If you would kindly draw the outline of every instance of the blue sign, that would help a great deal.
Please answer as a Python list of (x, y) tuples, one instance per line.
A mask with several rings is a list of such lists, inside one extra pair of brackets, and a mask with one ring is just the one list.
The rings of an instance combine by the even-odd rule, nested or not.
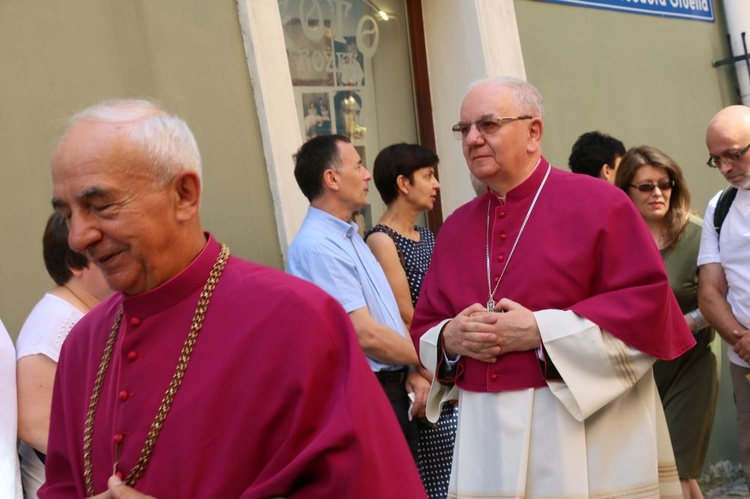
[(550, 2), (620, 11), (666, 17), (689, 19), (710, 22), (714, 22), (714, 14), (711, 0), (543, 0)]

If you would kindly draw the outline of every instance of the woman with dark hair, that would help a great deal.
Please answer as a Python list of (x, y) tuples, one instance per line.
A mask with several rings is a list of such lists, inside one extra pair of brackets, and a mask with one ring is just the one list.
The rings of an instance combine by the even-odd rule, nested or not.
[[(374, 182), (387, 208), (383, 215), (367, 236), (366, 242), (383, 268), (397, 301), (402, 319), (406, 325), (410, 326), (423, 279), (430, 262), (435, 242), (435, 236), (430, 230), (415, 223), (420, 214), (433, 208), (440, 185), (435, 175), (438, 157), (431, 149), (420, 145), (401, 143), (386, 147), (376, 156), (373, 172)], [(451, 468), (452, 454), (456, 431), (457, 411), (454, 405), (445, 405), (438, 423), (434, 425), (425, 419), (423, 408), (417, 416), (420, 422), (420, 439), (417, 455), (417, 465), (429, 498), (446, 497)], [(429, 381), (432, 376), (425, 370), (419, 371)]]
[(85, 256), (70, 249), (67, 242), (68, 230), (64, 216), (56, 211), (49, 217), (43, 237), (43, 255), (46, 268), (56, 285), (42, 297), (28, 316), (19, 334), (17, 341), (18, 436), (21, 441), (19, 452), (21, 459), (21, 470), (25, 497), (34, 499), (45, 478), (44, 459), (47, 447), (52, 390), (60, 350), (67, 335), (80, 318), (100, 301), (112, 293), (106, 282), (100, 269), (89, 262)]
[(702, 472), (713, 422), (718, 391), (716, 360), (710, 346), (715, 333), (699, 312), (697, 295), (698, 277), (697, 257), (700, 243), (702, 220), (690, 213), (690, 195), (680, 167), (667, 155), (653, 147), (641, 146), (629, 149), (623, 157), (616, 174), (615, 185), (627, 193), (640, 212), (661, 252), (672, 288), (690, 329), (695, 335), (696, 345), (676, 359), (669, 361), (657, 360), (654, 366), (654, 374), (664, 408), (683, 492), (685, 498), (703, 498), (697, 481)]

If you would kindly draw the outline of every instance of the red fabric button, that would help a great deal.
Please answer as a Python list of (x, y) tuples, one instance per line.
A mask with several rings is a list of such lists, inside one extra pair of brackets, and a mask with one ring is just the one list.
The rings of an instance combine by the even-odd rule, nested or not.
[(507, 214), (507, 213), (508, 212), (502, 211), (498, 213), (499, 218), (505, 218)]
[(494, 373), (490, 375), (491, 379), (491, 380), (496, 381), (498, 378), (499, 377), (498, 374)]
[(504, 255), (500, 255), (497, 257), (497, 261), (499, 262), (503, 262), (505, 259)]
[(123, 480), (124, 475), (123, 472), (118, 470), (115, 474), (120, 480)]
[(122, 434), (115, 434), (113, 437), (113, 441), (115, 444), (119, 444), (123, 441), (124, 437), (124, 435)]
[(138, 327), (141, 323), (141, 322), (140, 318), (136, 317), (132, 317), (130, 320), (130, 324), (134, 327)]
[(126, 401), (130, 396), (130, 395), (127, 391), (123, 390), (119, 392), (118, 397), (121, 401)]
[(127, 355), (128, 360), (133, 361), (137, 359), (138, 355), (139, 354), (135, 351), (130, 351)]
[(499, 276), (498, 276), (494, 278), (493, 281), (494, 282), (496, 283), (499, 282)]
[(507, 236), (508, 237), (506, 233), (501, 233), (499, 236), (500, 239), (504, 241), (507, 240)]

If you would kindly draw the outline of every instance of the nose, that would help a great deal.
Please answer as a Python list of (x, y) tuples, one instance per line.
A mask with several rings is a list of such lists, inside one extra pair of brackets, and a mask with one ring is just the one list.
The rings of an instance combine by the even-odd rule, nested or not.
[(68, 243), (71, 249), (80, 253), (85, 254), (88, 248), (96, 242), (101, 239), (101, 232), (83, 215), (73, 213), (68, 221), (69, 232), (68, 235)]
[(434, 178), (434, 189), (436, 190), (440, 190), (441, 186), (437, 178)]
[(372, 177), (372, 175), (366, 167), (363, 167), (364, 177), (363, 177), (365, 181), (369, 182), (369, 181)]
[(480, 133), (479, 129), (476, 124), (471, 124), (470, 128), (467, 134), (464, 138), (464, 142), (467, 144), (473, 144), (480, 140), (484, 140), (484, 136)]
[(732, 161), (727, 161), (721, 158), (719, 160), (719, 169), (722, 174), (726, 175), (732, 169), (733, 165)]

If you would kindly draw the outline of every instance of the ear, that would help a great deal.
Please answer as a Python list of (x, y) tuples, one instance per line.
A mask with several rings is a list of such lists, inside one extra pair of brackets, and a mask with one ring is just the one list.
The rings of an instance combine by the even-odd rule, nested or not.
[(73, 277), (77, 277), (78, 278), (82, 276), (83, 275), (83, 271), (87, 268), (86, 267), (82, 269), (78, 269), (70, 267), (68, 267), (68, 269), (71, 273)]
[(408, 194), (408, 185), (410, 185), (409, 179), (407, 178), (403, 175), (399, 175), (396, 180), (397, 187), (399, 191), (400, 191), (404, 194)]
[(612, 170), (609, 166), (608, 164), (604, 164), (601, 168), (599, 172), (599, 178), (609, 181), (611, 183)]
[(330, 169), (326, 169), (323, 174), (323, 178), (322, 182), (324, 190), (329, 190), (338, 191), (340, 187), (334, 170)]
[(198, 214), (200, 204), (201, 186), (200, 179), (197, 173), (191, 170), (185, 170), (176, 174), (173, 180), (172, 185), (175, 202), (175, 208), (177, 219), (182, 222), (191, 220)]
[(529, 126), (529, 139), (527, 148), (529, 152), (535, 152), (541, 149), (541, 141), (542, 139), (544, 126), (541, 118), (533, 118)]

